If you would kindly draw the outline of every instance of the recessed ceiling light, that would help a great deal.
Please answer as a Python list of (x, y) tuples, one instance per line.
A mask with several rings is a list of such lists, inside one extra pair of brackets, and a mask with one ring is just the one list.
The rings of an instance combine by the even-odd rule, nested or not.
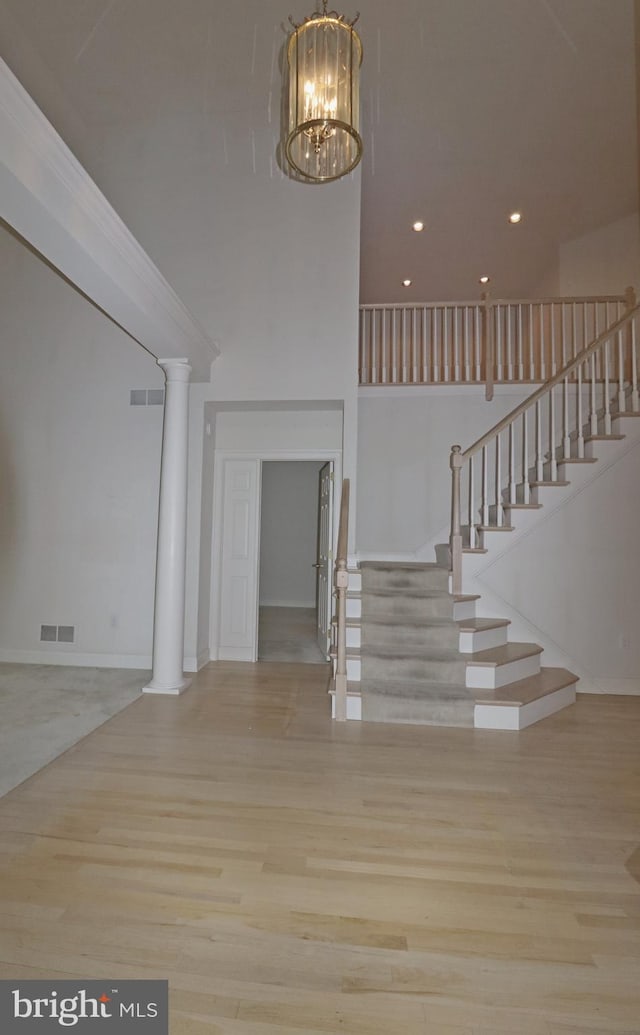
[(509, 216), (509, 220), (512, 224), (516, 224), (520, 222), (522, 218), (522, 214), (517, 211), (513, 211)]
[(484, 275), (479, 278), (479, 282), (482, 284), (486, 284), (490, 281), (490, 277), (486, 275)]
[(403, 282), (402, 281), (404, 287), (406, 287), (410, 286), (412, 282), (411, 279), (404, 279)]
[(420, 232), (424, 230), (424, 223), (421, 221), (415, 221), (412, 225), (412, 229), (417, 232)]

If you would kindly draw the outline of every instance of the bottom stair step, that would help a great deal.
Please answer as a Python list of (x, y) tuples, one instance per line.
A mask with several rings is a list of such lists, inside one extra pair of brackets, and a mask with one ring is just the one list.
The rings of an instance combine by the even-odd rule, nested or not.
[(472, 693), (464, 686), (455, 684), (405, 680), (389, 681), (366, 680), (361, 687), (363, 721), (448, 726), (473, 727), (475, 701)]
[(520, 730), (574, 703), (578, 677), (565, 668), (542, 668), (538, 674), (511, 683), (489, 692), (477, 690), (474, 722), (475, 728), (510, 730)]

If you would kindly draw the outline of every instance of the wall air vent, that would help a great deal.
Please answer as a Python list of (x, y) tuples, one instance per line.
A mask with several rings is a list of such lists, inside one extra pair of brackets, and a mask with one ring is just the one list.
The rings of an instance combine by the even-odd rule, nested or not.
[(164, 403), (164, 389), (134, 389), (130, 391), (130, 406), (153, 406), (158, 405), (162, 406)]
[(71, 643), (75, 643), (75, 627), (70, 625), (41, 625), (40, 642), (50, 642)]

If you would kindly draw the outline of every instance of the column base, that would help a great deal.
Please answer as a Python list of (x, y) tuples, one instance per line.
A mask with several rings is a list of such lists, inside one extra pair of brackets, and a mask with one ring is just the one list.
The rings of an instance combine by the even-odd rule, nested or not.
[(142, 693), (178, 696), (187, 690), (191, 684), (192, 680), (184, 677), (181, 681), (175, 684), (164, 684), (153, 680), (146, 686), (142, 688)]

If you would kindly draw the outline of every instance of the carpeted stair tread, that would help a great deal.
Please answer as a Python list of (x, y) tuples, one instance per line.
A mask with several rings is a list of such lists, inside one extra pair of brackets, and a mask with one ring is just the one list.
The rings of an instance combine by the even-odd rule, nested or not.
[(425, 589), (418, 587), (392, 587), (387, 589), (379, 588), (366, 590), (366, 596), (389, 598), (399, 597), (426, 598), (426, 599), (450, 597), (448, 590), (429, 589)]
[(421, 562), (399, 561), (360, 561), (360, 569), (367, 568), (394, 571), (400, 569), (433, 571), (442, 567), (435, 562)]
[(548, 667), (542, 669), (535, 675), (510, 683), (505, 686), (492, 691), (482, 690), (475, 690), (475, 698), (477, 703), (524, 705), (577, 682), (578, 677), (568, 670), (563, 668)]

